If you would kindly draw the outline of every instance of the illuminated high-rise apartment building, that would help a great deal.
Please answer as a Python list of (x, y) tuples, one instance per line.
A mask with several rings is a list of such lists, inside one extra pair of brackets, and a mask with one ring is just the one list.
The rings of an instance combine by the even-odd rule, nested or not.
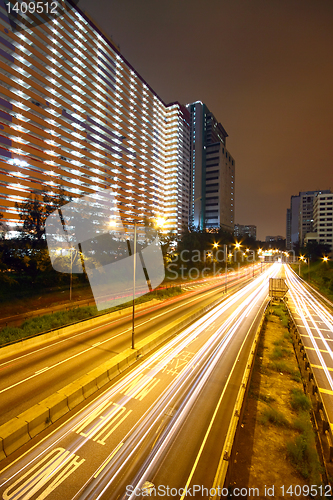
[(233, 232), (234, 226), (235, 200), (235, 162), (226, 147), (226, 139), (228, 135), (223, 126), (216, 119), (203, 102), (197, 102), (186, 105), (191, 114), (191, 186), (190, 219), (191, 225), (207, 230), (221, 228), (228, 231)]
[[(65, 12), (50, 22), (44, 23), (30, 21), (38, 19), (38, 14), (29, 17), (23, 29), (14, 29), (8, 18), (4, 2), (0, 6), (0, 207), (10, 231), (14, 231), (19, 221), (19, 215), (14, 203), (23, 203), (30, 195), (47, 193), (55, 196), (60, 186), (73, 198), (111, 188), (115, 191), (120, 214), (124, 221), (141, 220), (145, 217), (163, 216), (167, 218), (165, 227), (178, 233), (188, 221), (190, 189), (190, 116), (188, 110), (177, 102), (167, 106), (119, 52), (118, 48), (84, 13), (65, 0), (61, 3)], [(19, 19), (16, 28), (21, 28)]]

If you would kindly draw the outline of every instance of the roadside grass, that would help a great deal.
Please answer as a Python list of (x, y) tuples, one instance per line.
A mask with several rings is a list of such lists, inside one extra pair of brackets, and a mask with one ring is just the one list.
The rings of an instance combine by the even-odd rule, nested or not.
[(283, 326), (286, 328), (288, 327), (289, 322), (289, 318), (287, 309), (284, 304), (279, 305), (273, 306), (273, 314), (279, 317)]
[(309, 411), (301, 411), (297, 419), (293, 423), (293, 427), (299, 434), (293, 439), (286, 442), (287, 455), (290, 461), (295, 468), (303, 477), (309, 481), (309, 484), (321, 484), (321, 478), (320, 476), (323, 470), (319, 460), (316, 445), (316, 437), (312, 425)]
[(311, 403), (310, 398), (301, 390), (296, 388), (291, 390), (291, 405), (294, 410), (299, 411), (309, 411), (311, 407)]
[(326, 296), (329, 300), (333, 301), (333, 263), (331, 260), (325, 263), (320, 258), (318, 261), (310, 263), (310, 266), (306, 265), (302, 265), (294, 264), (291, 265), (292, 269), (298, 274), (300, 268), (301, 275), (301, 279), (302, 278), (312, 284), (311, 285), (320, 290), (320, 294), (321, 293)]
[(258, 399), (264, 402), (269, 404), (275, 401), (276, 400), (275, 397), (274, 397), (269, 394), (262, 394), (260, 393), (258, 397)]
[[(321, 484), (321, 477), (322, 467), (320, 463), (316, 447), (316, 436), (312, 425), (310, 413), (311, 409), (311, 401), (301, 388), (295, 387), (290, 389), (289, 406), (294, 416), (289, 421), (285, 414), (274, 407), (274, 398), (259, 394), (258, 398), (268, 405), (262, 410), (259, 421), (262, 425), (266, 425), (270, 424), (279, 427), (284, 427), (294, 431), (295, 435), (285, 443), (288, 459), (298, 473), (310, 484)], [(289, 376), (293, 381), (301, 382), (301, 375), (296, 363), (291, 357), (292, 351), (289, 346), (293, 339), (287, 329), (289, 322), (288, 311), (284, 305), (271, 306), (269, 313), (279, 317), (285, 330), (280, 338), (276, 339), (270, 346), (268, 356), (269, 360), (267, 366), (274, 377), (273, 372), (277, 372)]]
[[(83, 320), (88, 319), (128, 307), (132, 301), (98, 312), (96, 306), (89, 306), (79, 307), (65, 311), (61, 311), (29, 319), (23, 322), (21, 326), (17, 327), (5, 327), (0, 332), (0, 345), (6, 344), (12, 342), (54, 329), (60, 328)], [(161, 290), (157, 290), (136, 299), (135, 303), (138, 304), (154, 299), (162, 300), (182, 293), (181, 287), (176, 286)]]
[(301, 376), (298, 369), (296, 371), (292, 365), (283, 360), (278, 360), (272, 362), (268, 364), (268, 368), (277, 372), (290, 375), (292, 379), (298, 382), (302, 381), (301, 380)]
[(271, 360), (275, 360), (280, 359), (287, 356), (290, 356), (292, 352), (291, 350), (284, 347), (279, 346), (275, 346), (271, 354), (270, 353), (270, 358)]
[(282, 426), (289, 427), (290, 425), (289, 421), (288, 420), (283, 413), (271, 407), (266, 407), (263, 411), (260, 416), (259, 421), (262, 425), (266, 425), (268, 422), (278, 426)]

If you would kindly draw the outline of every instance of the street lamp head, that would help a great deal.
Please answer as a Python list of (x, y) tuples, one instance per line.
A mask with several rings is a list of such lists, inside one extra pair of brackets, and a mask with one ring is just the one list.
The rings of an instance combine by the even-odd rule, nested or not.
[(160, 228), (162, 228), (166, 221), (166, 219), (164, 217), (158, 216), (155, 221), (156, 222), (156, 226)]
[(111, 217), (109, 221), (109, 227), (112, 228), (116, 227), (117, 225), (117, 220), (115, 218)]
[(326, 256), (323, 257), (323, 262), (328, 262), (329, 258)]

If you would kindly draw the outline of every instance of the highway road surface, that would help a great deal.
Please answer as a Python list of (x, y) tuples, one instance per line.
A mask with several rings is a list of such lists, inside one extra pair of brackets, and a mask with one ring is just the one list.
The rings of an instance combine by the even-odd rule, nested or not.
[[(131, 313), (124, 317), (113, 321), (107, 320), (100, 326), (86, 328), (84, 321), (80, 330), (73, 334), (53, 340), (38, 347), (36, 346), (18, 354), (5, 357), (0, 355), (0, 425), (6, 422), (80, 377), (131, 346), (132, 317)], [(181, 296), (177, 296), (141, 311), (137, 311), (135, 322), (135, 340), (138, 341), (162, 328), (186, 314), (199, 307), (204, 307), (215, 300), (224, 296), (225, 284), (224, 276), (186, 285), (186, 291)], [(252, 268), (241, 270), (239, 274), (235, 273), (229, 277), (228, 289), (232, 292), (252, 278)], [(260, 266), (256, 266), (256, 272), (260, 273)]]
[[(57, 425), (52, 426), (1, 463), (0, 482), (0, 497), (4, 500), (113, 500), (143, 497), (142, 488), (149, 482), (160, 491), (173, 488), (172, 493), (163, 498), (185, 498), (180, 489), (187, 487), (193, 493), (193, 487), (208, 488), (212, 487), (225, 440), (232, 412), (257, 327), (267, 301), (269, 277), (276, 277), (282, 265), (273, 264), (270, 268), (236, 292), (154, 352), (143, 358), (106, 387), (104, 391), (77, 410), (70, 413)], [(201, 499), (210, 497), (201, 489), (191, 496)]]
[(318, 388), (320, 393), (331, 424), (333, 424), (333, 322), (332, 312), (333, 304), (330, 307), (328, 300), (326, 305), (317, 293), (305, 286), (303, 281), (293, 272), (289, 266), (285, 266), (285, 272), (289, 289), (288, 296), (288, 304), (293, 317), (301, 335), (309, 361), (318, 384)]

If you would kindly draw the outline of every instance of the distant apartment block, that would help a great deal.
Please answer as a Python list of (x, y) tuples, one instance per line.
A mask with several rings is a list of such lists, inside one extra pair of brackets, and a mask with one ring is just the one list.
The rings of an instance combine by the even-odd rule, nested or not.
[(224, 128), (216, 119), (204, 103), (199, 101), (187, 105), (191, 118), (191, 189), (190, 212), (190, 224), (196, 227), (209, 229), (221, 227), (233, 233), (235, 206), (235, 162), (226, 147), (226, 139), (228, 135)]
[(314, 199), (318, 193), (329, 194), (331, 190), (322, 190), (320, 191), (312, 191), (300, 192), (299, 195), (291, 196), (290, 208), (287, 209), (286, 228), (286, 237), (287, 235), (286, 246), (288, 250), (293, 250), (295, 245), (299, 243), (300, 245), (304, 244), (305, 235), (313, 231), (313, 224), (314, 220), (313, 213), (313, 207)]
[(283, 236), (279, 235), (275, 236), (266, 236), (265, 238), (265, 242), (268, 243), (280, 243), (285, 241), (285, 238)]
[(254, 225), (245, 225), (235, 224), (234, 229), (234, 234), (235, 238), (241, 238), (245, 236), (251, 237), (252, 238), (256, 240), (257, 227)]
[(333, 226), (332, 222), (333, 218), (333, 193), (318, 193), (314, 200), (313, 207), (313, 232), (306, 233), (305, 240), (306, 241), (314, 240), (320, 243), (329, 245), (331, 253), (333, 250)]

